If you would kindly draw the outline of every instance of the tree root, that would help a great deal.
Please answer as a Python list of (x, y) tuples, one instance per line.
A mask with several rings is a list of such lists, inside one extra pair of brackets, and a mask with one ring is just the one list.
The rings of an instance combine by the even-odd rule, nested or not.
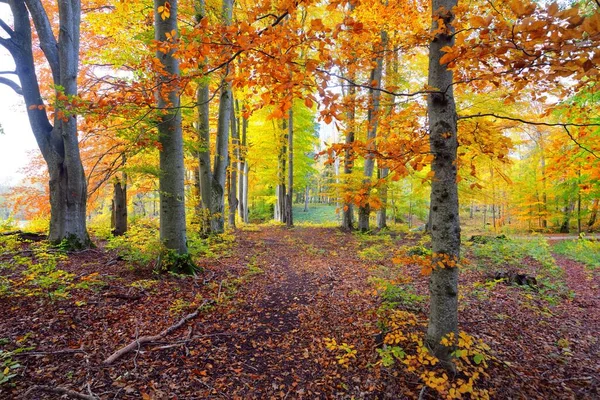
[(194, 312), (185, 316), (175, 324), (167, 328), (156, 335), (150, 336), (141, 336), (126, 346), (118, 350), (103, 361), (104, 365), (109, 365), (113, 363), (124, 355), (138, 348), (143, 344), (157, 341), (173, 332), (185, 324), (189, 320), (195, 318), (203, 307), (214, 302), (213, 300), (205, 300)]

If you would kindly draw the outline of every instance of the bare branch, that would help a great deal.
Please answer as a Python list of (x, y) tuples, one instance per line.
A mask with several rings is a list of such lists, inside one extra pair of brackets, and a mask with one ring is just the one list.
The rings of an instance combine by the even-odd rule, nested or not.
[(580, 148), (585, 151), (589, 153), (597, 159), (600, 159), (600, 156), (599, 156), (594, 152), (588, 148), (584, 146), (579, 142), (574, 137), (571, 133), (568, 128), (568, 126), (563, 126), (564, 129), (571, 140)]
[(19, 84), (7, 78), (1, 77), (0, 78), (0, 83), (10, 87), (11, 88), (18, 94), (21, 95), (23, 95), (23, 93), (22, 89)]
[(142, 344), (157, 341), (175, 331), (183, 325), (189, 320), (195, 318), (200, 312), (204, 306), (215, 303), (213, 300), (205, 300), (195, 311), (185, 316), (179, 321), (156, 335), (139, 337), (128, 345), (120, 349), (104, 360), (104, 365), (110, 365), (124, 355), (140, 347)]
[(481, 113), (477, 114), (460, 116), (459, 115), (458, 120), (466, 119), (470, 119), (484, 117), (491, 117), (499, 119), (512, 121), (535, 126), (558, 127), (583, 127), (600, 126), (600, 123), (560, 123), (551, 123), (525, 120), (517, 117), (504, 116), (491, 113)]
[(8, 26), (4, 20), (0, 19), (0, 27), (7, 33), (12, 37), (14, 33), (14, 32), (10, 26)]
[(15, 71), (0, 71), (0, 75), (7, 74), (12, 74), (16, 75), (18, 73)]
[(59, 67), (58, 44), (53, 32), (48, 16), (40, 0), (25, 0), (28, 9), (39, 37), (41, 47), (50, 65), (53, 74), (54, 82), (59, 82)]
[(24, 399), (31, 398), (30, 396), (33, 392), (38, 391), (42, 391), (56, 394), (61, 395), (66, 395), (75, 398), (85, 400), (99, 400), (97, 396), (87, 395), (62, 387), (55, 387), (40, 385), (34, 385), (27, 390), (23, 396)]
[(583, 145), (573, 136), (569, 130), (569, 127), (600, 127), (600, 123), (551, 123), (525, 120), (521, 118), (497, 115), (492, 113), (484, 113), (482, 114), (469, 115), (463, 116), (459, 116), (457, 120), (465, 119), (469, 119), (483, 117), (491, 117), (499, 119), (512, 121), (534, 126), (557, 127), (562, 127), (566, 132), (569, 137), (578, 147), (600, 160), (600, 156), (593, 151)]

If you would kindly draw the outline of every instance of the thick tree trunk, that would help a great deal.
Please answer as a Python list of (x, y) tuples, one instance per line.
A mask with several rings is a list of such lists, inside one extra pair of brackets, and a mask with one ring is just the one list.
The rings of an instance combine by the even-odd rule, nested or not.
[[(160, 169), (159, 184), (160, 208), (160, 238), (167, 249), (173, 250), (180, 254), (187, 254), (186, 222), (185, 209), (185, 189), (184, 185), (185, 173), (183, 158), (183, 146), (181, 113), (179, 109), (179, 93), (172, 81), (174, 76), (179, 76), (179, 64), (172, 52), (167, 53), (157, 50), (156, 56), (161, 62), (165, 75), (160, 76), (156, 93), (158, 109), (162, 111), (159, 118), (158, 130), (161, 147), (159, 154)], [(166, 34), (177, 31), (177, 0), (170, 0), (171, 9), (169, 17), (163, 19), (157, 8), (165, 4), (160, 0), (154, 0), (155, 14), (155, 41), (168, 41)]]
[[(211, 221), (210, 215), (212, 196), (211, 197), (213, 176), (212, 173), (210, 147), (210, 126), (209, 121), (210, 115), (209, 102), (210, 104), (209, 82), (205, 79), (201, 79), (198, 84), (196, 95), (197, 99), (197, 108), (198, 112), (197, 129), (199, 145), (199, 150), (197, 154), (199, 164), (198, 171), (198, 181), (200, 198), (198, 200), (197, 211), (199, 218), (201, 232), (206, 235), (210, 233)], [(199, 22), (206, 17), (206, 5), (204, 0), (199, 0), (194, 3), (196, 10), (196, 22)], [(199, 68), (203, 68), (202, 64)]]
[(426, 340), (428, 348), (447, 366), (451, 366), (452, 349), (441, 345), (441, 339), (450, 333), (458, 334), (458, 270), (457, 265), (460, 255), (460, 232), (456, 161), (457, 155), (457, 117), (452, 85), (453, 75), (446, 65), (439, 64), (444, 53), (441, 49), (454, 44), (452, 22), (454, 18), (452, 11), (457, 4), (457, 0), (432, 0), (432, 30), (436, 30), (438, 25), (437, 20), (441, 17), (449, 31), (438, 33), (430, 44), (428, 86), (439, 89), (440, 93), (431, 94), (428, 98), (428, 112), (430, 135), (430, 147), (433, 155), (432, 168), (434, 175), (432, 182), (430, 212), (432, 243), (432, 257), (433, 271), (430, 278), (430, 312)]
[[(216, 233), (220, 233), (224, 232), (225, 208), (225, 186), (227, 174), (229, 134), (230, 122), (232, 111), (232, 94), (230, 82), (223, 78), (220, 96), (216, 145), (216, 150), (214, 162), (214, 170), (211, 185), (210, 205), (211, 223), (211, 232)], [(222, 7), (222, 16), (224, 24), (228, 26), (232, 24), (232, 18), (233, 0), (223, 0)]]
[[(370, 89), (370, 107), (368, 111), (368, 130), (367, 134), (368, 148), (368, 152), (365, 157), (364, 168), (364, 175), (363, 184), (370, 189), (370, 185), (373, 175), (375, 161), (376, 139), (377, 133), (380, 104), (381, 91), (380, 91), (383, 73), (383, 52), (382, 50), (376, 58), (376, 65), (371, 74), (371, 81), (375, 84), (374, 88)], [(370, 206), (368, 202), (359, 208), (359, 214), (358, 229), (363, 232), (369, 230)], [(387, 32), (381, 31), (381, 50), (386, 49), (387, 39)], [(368, 198), (369, 193), (365, 194)]]
[(112, 215), (112, 231), (113, 235), (118, 236), (123, 235), (127, 230), (127, 177), (125, 173), (123, 173), (122, 179), (118, 179), (113, 186)]
[(288, 126), (288, 183), (287, 181), (288, 191), (286, 197), (286, 204), (285, 215), (286, 223), (287, 227), (293, 227), (293, 155), (294, 157), (293, 148), (293, 110), (291, 107), (289, 111)]
[(24, 1), (8, 1), (14, 20), (14, 29), (1, 27), (10, 38), (0, 41), (0, 45), (6, 48), (14, 59), (16, 72), (22, 86), (10, 85), (17, 93), (23, 95), (31, 127), (41, 152), (46, 162), (50, 176), (49, 187), (51, 212), (49, 240), (54, 243), (66, 240), (71, 248), (85, 248), (91, 244), (86, 227), (86, 214), (87, 184), (80, 157), (77, 134), (77, 116), (67, 111), (55, 114), (53, 126), (49, 120), (40, 91), (35, 68), (32, 47), (32, 32), (29, 13), (36, 29), (41, 48), (51, 69), (53, 81), (59, 95), (77, 96), (77, 79), (79, 59), (79, 35), (81, 8), (79, 0), (58, 0), (59, 22), (58, 41), (55, 37), (47, 14), (39, 0), (29, 0), (26, 6)]

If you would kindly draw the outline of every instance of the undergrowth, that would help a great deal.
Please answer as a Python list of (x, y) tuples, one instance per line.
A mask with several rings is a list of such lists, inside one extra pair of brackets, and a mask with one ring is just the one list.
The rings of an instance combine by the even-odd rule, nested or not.
[(562, 241), (558, 242), (554, 247), (555, 252), (562, 255), (584, 264), (588, 270), (593, 272), (600, 270), (600, 241), (588, 239), (583, 236), (581, 238), (576, 240)]
[[(556, 304), (563, 298), (569, 298), (573, 295), (566, 285), (564, 270), (558, 266), (552, 254), (547, 240), (539, 235), (528, 239), (512, 239), (503, 237), (479, 243), (467, 245), (471, 253), (476, 260), (475, 267), (491, 274), (507, 271), (522, 273), (536, 273), (535, 277), (538, 283), (540, 296), (551, 304)], [(539, 266), (535, 267), (533, 272), (522, 269), (529, 265), (527, 258), (535, 260)]]

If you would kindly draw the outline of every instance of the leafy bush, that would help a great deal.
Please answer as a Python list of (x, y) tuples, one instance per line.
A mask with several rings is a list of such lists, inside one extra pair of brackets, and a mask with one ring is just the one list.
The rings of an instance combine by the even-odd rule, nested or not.
[(249, 209), (248, 214), (249, 221), (252, 223), (262, 223), (273, 219), (274, 213), (274, 204), (269, 201), (263, 201), (265, 200), (255, 203), (253, 203)]
[(115, 249), (122, 258), (136, 266), (144, 266), (153, 265), (159, 258), (164, 248), (160, 242), (159, 233), (158, 221), (147, 219), (139, 219), (136, 223), (131, 225), (125, 235), (110, 238), (106, 247), (109, 249)]
[(47, 215), (40, 215), (28, 221), (25, 227), (26, 231), (38, 233), (46, 233), (49, 231), (50, 217)]

